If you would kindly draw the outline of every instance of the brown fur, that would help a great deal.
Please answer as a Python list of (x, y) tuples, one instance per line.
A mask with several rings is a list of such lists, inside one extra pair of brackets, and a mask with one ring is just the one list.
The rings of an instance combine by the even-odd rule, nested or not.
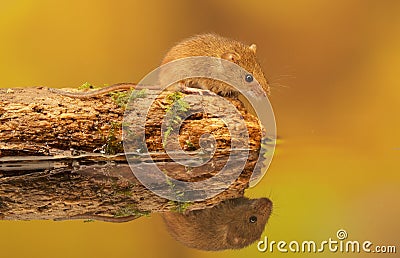
[[(237, 41), (214, 34), (200, 34), (184, 40), (180, 42), (170, 49), (162, 61), (163, 64), (182, 58), (197, 56), (205, 56), (221, 58), (235, 63), (247, 71), (251, 73), (260, 84), (265, 92), (269, 94), (270, 88), (256, 56), (256, 46), (253, 44), (249, 46)], [(229, 85), (222, 82), (206, 78), (194, 78), (183, 82), (189, 87), (196, 87), (207, 90), (213, 91), (213, 92), (223, 96), (237, 96), (238, 92)]]
[[(214, 34), (200, 34), (182, 41), (171, 48), (162, 61), (163, 64), (182, 58), (197, 56), (207, 56), (225, 59), (233, 62), (245, 69), (247, 71), (253, 74), (254, 78), (260, 83), (265, 92), (269, 94), (270, 88), (256, 56), (256, 47), (254, 44), (249, 46), (237, 41)], [(220, 95), (238, 97), (238, 92), (228, 84), (218, 81), (206, 78), (195, 78), (183, 81), (184, 86), (189, 87), (193, 87), (211, 91)], [(66, 92), (55, 89), (48, 89), (57, 94), (75, 98), (88, 98), (100, 96), (113, 91), (134, 89), (139, 87), (132, 83), (120, 83), (99, 90), (84, 92)], [(141, 86), (141, 88), (153, 88), (150, 86)], [(153, 87), (159, 89), (159, 86)]]
[[(163, 214), (164, 220), (171, 235), (178, 241), (189, 247), (204, 250), (213, 250), (236, 249), (242, 248), (247, 246), (259, 239), (265, 227), (267, 221), (272, 211), (272, 202), (266, 198), (254, 199), (238, 198), (224, 201), (214, 207), (202, 210), (189, 211), (185, 214), (173, 212)], [(253, 223), (250, 222), (250, 216), (257, 216), (257, 221)]]

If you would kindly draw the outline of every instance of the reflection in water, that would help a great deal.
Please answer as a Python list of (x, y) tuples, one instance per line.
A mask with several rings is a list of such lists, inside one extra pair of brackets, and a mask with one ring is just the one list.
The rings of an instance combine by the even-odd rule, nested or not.
[[(152, 200), (152, 196), (143, 191), (143, 186), (133, 181), (134, 177), (127, 164), (111, 164), (99, 165), (97, 160), (90, 164), (83, 163), (82, 167), (76, 166), (77, 171), (62, 166), (70, 166), (62, 160), (39, 156), (23, 161), (17, 159), (1, 160), (0, 169), (3, 174), (1, 185), (10, 196), (0, 196), (0, 219), (42, 219), (71, 220), (75, 219), (94, 220), (117, 223), (135, 220), (148, 212), (150, 207), (160, 207), (160, 203)], [(242, 197), (235, 199), (226, 200), (211, 208), (189, 211), (183, 213), (167, 212), (162, 214), (169, 232), (174, 238), (188, 247), (206, 250), (238, 249), (248, 246), (259, 239), (265, 227), (267, 221), (272, 211), (272, 203), (268, 198), (250, 199)], [(19, 213), (7, 209), (7, 203), (14, 205), (15, 192), (18, 192)], [(141, 194), (143, 201), (137, 202), (129, 195), (125, 194), (127, 190), (131, 193)], [(43, 176), (45, 169), (54, 170), (52, 174)], [(119, 178), (111, 175), (117, 166)], [(32, 203), (38, 208), (32, 213)], [(83, 197), (81, 189), (88, 189)], [(23, 173), (13, 177), (13, 173)], [(61, 172), (54, 167), (61, 167)], [(27, 173), (27, 168), (34, 170)], [(147, 196), (150, 202), (144, 201)], [(58, 200), (52, 203), (48, 200)], [(57, 190), (53, 191), (56, 184)], [(125, 181), (119, 181), (122, 177)], [(130, 182), (128, 187), (126, 182)]]
[(254, 199), (242, 198), (236, 198), (222, 202), (216, 206), (208, 209), (190, 211), (186, 213), (181, 213), (171, 212), (163, 214), (164, 220), (171, 235), (178, 241), (189, 247), (205, 250), (214, 250), (235, 249), (244, 248), (259, 239), (265, 227), (265, 225), (272, 211), (272, 202), (267, 198)]

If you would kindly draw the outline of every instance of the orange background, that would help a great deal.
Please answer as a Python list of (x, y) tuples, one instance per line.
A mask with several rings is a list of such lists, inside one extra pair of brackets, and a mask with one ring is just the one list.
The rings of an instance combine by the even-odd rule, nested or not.
[[(309, 240), (322, 241), (335, 236), (338, 229), (346, 228), (350, 240), (369, 240), (377, 244), (396, 245), (399, 253), (400, 227), (400, 173), (400, 115), (400, 1), (369, 1), (357, 0), (321, 1), (317, 0), (249, 1), (117, 1), (95, 0), (84, 1), (2, 0), (0, 4), (0, 86), (5, 87), (24, 87), (40, 85), (51, 87), (78, 87), (86, 81), (98, 85), (129, 81), (137, 82), (146, 74), (158, 66), (162, 57), (175, 42), (197, 33), (214, 32), (248, 43), (257, 43), (258, 54), (266, 74), (273, 86), (271, 101), (276, 115), (278, 132), (282, 139), (268, 173), (256, 187), (248, 190), (246, 194), (251, 197), (270, 196), (275, 204), (274, 212), (263, 235), (274, 241)], [(173, 240), (165, 230), (160, 216), (155, 215), (126, 224), (84, 223), (77, 221), (60, 222), (44, 221), (18, 222), (0, 221), (0, 257), (250, 257), (308, 257), (309, 254), (258, 253), (256, 244), (242, 250), (212, 253), (188, 249)], [(315, 257), (339, 257), (343, 255), (326, 252)], [(358, 254), (353, 257), (373, 257), (374, 255)]]

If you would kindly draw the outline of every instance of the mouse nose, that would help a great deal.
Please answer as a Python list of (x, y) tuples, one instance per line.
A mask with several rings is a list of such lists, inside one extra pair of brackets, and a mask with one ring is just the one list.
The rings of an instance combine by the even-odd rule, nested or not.
[(267, 198), (261, 198), (257, 200), (256, 207), (259, 210), (264, 213), (269, 214), (272, 212), (273, 204), (271, 200)]

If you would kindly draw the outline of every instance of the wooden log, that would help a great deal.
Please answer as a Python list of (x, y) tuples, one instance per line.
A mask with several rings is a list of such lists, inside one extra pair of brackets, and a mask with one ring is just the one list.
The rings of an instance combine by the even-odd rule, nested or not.
[[(85, 214), (104, 216), (108, 218), (133, 216), (175, 210), (191, 210), (214, 206), (223, 200), (242, 196), (251, 176), (261, 147), (261, 138), (259, 122), (254, 116), (247, 112), (242, 103), (235, 99), (229, 99), (242, 116), (248, 132), (248, 157), (244, 157), (245, 167), (239, 177), (226, 189), (218, 183), (209, 187), (224, 191), (209, 199), (187, 203), (172, 201), (157, 195), (141, 184), (131, 171), (124, 154), (122, 125), (128, 93), (114, 93), (94, 98), (82, 99), (68, 97), (53, 93), (43, 86), (34, 88), (0, 89), (0, 219), (11, 220), (53, 219)], [(201, 167), (183, 166), (172, 160), (165, 151), (165, 135), (161, 131), (161, 123), (172, 104), (171, 97), (178, 93), (165, 92), (158, 96), (151, 106), (145, 125), (146, 142), (147, 148), (157, 166), (169, 176), (181, 181), (196, 182), (213, 177), (225, 164), (230, 154), (232, 141), (241, 141), (241, 138), (231, 139), (227, 127), (214, 112), (202, 113), (204, 105), (212, 108), (217, 113), (226, 111), (226, 106), (214, 101), (214, 96), (201, 96), (201, 101), (187, 100), (187, 104), (196, 111), (184, 120), (176, 137), (181, 148), (190, 154), (198, 154), (200, 149), (199, 138), (205, 133), (211, 133), (215, 140), (215, 152), (210, 161)], [(137, 116), (144, 115), (141, 106), (149, 105), (149, 101), (156, 93), (151, 90), (133, 92)], [(139, 152), (137, 156), (137, 166), (145, 166), (149, 157), (141, 157)], [(227, 123), (237, 124), (233, 115)]]

